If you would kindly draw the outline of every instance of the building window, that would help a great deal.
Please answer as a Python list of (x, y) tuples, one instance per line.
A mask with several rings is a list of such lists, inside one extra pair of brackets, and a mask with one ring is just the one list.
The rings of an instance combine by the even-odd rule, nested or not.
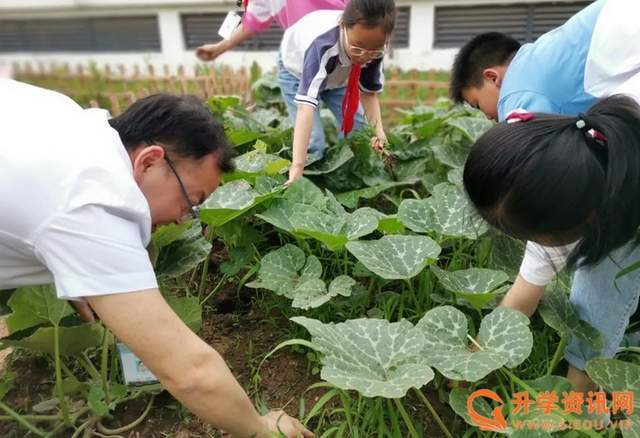
[(507, 34), (524, 43), (533, 41), (543, 34), (559, 26), (582, 9), (592, 3), (591, 1), (578, 1), (574, 2), (533, 3), (503, 5), (451, 6), (435, 7), (435, 29), (434, 48), (456, 48), (461, 46), (476, 35), (484, 32), (495, 31)]
[(137, 16), (135, 17), (112, 17), (65, 19), (22, 20), (0, 21), (0, 52), (114, 52), (147, 51), (159, 52), (161, 48), (157, 16)]
[[(228, 13), (204, 13), (200, 14), (183, 14), (181, 18), (186, 49), (194, 49), (203, 44), (220, 42), (223, 39), (218, 35), (218, 31), (227, 14)], [(269, 29), (255, 37), (248, 40), (237, 46), (237, 50), (254, 51), (273, 51), (279, 49), (284, 31), (277, 25), (274, 22)]]
[(398, 7), (397, 12), (396, 23), (393, 36), (392, 45), (393, 48), (408, 48), (409, 46), (410, 29), (411, 13), (411, 8), (408, 6), (404, 7)]

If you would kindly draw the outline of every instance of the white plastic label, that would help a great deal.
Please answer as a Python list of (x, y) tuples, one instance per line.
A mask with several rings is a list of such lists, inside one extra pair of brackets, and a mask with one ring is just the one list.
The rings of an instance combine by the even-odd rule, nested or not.
[(125, 383), (128, 385), (145, 385), (159, 382), (157, 379), (152, 373), (128, 347), (121, 343), (117, 343), (117, 346), (120, 356)]
[(237, 12), (231, 11), (227, 15), (218, 32), (219, 35), (225, 39), (229, 39), (233, 31), (237, 28), (241, 21), (241, 16)]

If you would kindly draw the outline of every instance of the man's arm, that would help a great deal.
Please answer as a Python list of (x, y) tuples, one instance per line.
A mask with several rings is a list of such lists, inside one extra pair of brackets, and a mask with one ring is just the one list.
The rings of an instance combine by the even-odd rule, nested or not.
[(259, 436), (271, 436), (268, 431), (280, 428), (288, 437), (303, 436), (313, 436), (296, 420), (280, 413), (261, 417), (242, 388), (234, 378), (221, 356), (188, 328), (171, 309), (156, 288), (130, 293), (88, 297), (87, 301), (106, 326), (139, 357), (161, 382), (165, 388), (198, 417), (238, 437)]

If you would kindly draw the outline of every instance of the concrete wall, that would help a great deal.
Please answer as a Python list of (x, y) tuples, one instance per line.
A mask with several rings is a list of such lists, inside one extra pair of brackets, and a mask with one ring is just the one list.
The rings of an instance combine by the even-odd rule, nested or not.
[[(235, 0), (0, 0), (0, 19), (93, 17), (102, 16), (158, 14), (162, 51), (158, 53), (0, 53), (0, 64), (22, 61), (67, 62), (71, 64), (95, 62), (99, 65), (108, 64), (123, 64), (129, 67), (150, 63), (159, 67), (167, 64), (174, 67), (181, 65), (191, 68), (197, 63), (193, 50), (185, 50), (180, 18), (180, 13), (197, 12), (225, 12), (235, 7)], [(410, 39), (409, 48), (394, 50), (387, 60), (387, 65), (408, 69), (450, 69), (456, 49), (433, 49), (435, 7), (441, 5), (462, 5), (496, 3), (520, 3), (528, 0), (397, 0), (398, 6), (411, 6)], [(275, 66), (276, 52), (231, 51), (219, 58), (217, 62), (235, 67), (248, 66), (256, 60), (265, 70)]]

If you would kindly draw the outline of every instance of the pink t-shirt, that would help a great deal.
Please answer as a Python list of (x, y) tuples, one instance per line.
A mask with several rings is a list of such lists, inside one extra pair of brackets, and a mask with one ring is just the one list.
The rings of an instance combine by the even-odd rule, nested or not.
[(264, 32), (269, 28), (274, 20), (284, 29), (287, 29), (308, 13), (317, 10), (343, 10), (349, 0), (249, 0), (247, 10), (243, 19), (243, 24), (247, 30), (256, 33)]

